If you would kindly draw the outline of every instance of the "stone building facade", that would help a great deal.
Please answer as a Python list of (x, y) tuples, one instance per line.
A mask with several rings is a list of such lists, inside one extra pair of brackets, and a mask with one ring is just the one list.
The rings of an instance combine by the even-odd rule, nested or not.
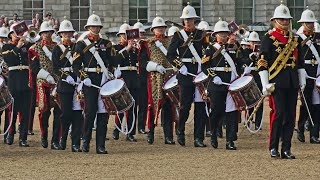
[[(13, 13), (17, 13), (22, 19), (29, 19), (37, 12), (44, 14), (50, 11), (54, 17), (62, 20), (65, 15), (68, 19), (72, 19), (76, 29), (82, 31), (87, 18), (93, 11), (100, 16), (104, 27), (103, 32), (116, 31), (119, 26), (124, 22), (133, 22), (139, 19), (143, 19), (143, 23), (150, 22), (157, 14), (165, 19), (180, 23), (182, 22), (180, 18), (182, 10), (187, 1), (185, 0), (0, 0), (0, 15), (5, 15), (11, 18)], [(272, 17), (275, 7), (280, 4), (280, 0), (189, 0), (191, 5), (195, 6), (199, 16), (205, 20), (212, 26), (221, 17), (227, 21), (236, 20), (237, 24), (242, 24), (244, 21), (247, 24), (259, 22), (269, 25), (269, 19)], [(284, 3), (288, 5), (296, 20), (300, 16), (302, 11), (307, 6), (315, 12), (316, 17), (320, 19), (320, 0), (284, 0)]]

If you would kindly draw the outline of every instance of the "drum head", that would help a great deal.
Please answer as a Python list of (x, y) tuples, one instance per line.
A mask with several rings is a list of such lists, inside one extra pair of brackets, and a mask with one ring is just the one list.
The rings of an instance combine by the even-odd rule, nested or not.
[(244, 76), (241, 78), (239, 78), (232, 82), (230, 86), (229, 85), (229, 90), (231, 91), (239, 89), (245, 86), (251, 82), (253, 78), (252, 76)]
[(202, 72), (198, 74), (194, 79), (194, 83), (197, 83), (202, 81), (208, 78), (208, 76)]
[(176, 77), (176, 75), (173, 76), (169, 79), (167, 81), (164, 85), (163, 88), (165, 90), (169, 89), (177, 85), (178, 85), (178, 81)]
[(108, 96), (113, 94), (117, 92), (124, 86), (125, 82), (121, 79), (116, 79), (109, 81), (102, 86), (100, 90), (100, 94), (104, 96)]

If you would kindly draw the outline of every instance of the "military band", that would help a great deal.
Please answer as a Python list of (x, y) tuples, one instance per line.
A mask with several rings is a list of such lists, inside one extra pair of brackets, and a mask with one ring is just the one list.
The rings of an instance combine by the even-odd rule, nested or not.
[[(255, 129), (260, 130), (263, 123), (263, 99), (269, 97), (270, 115), (270, 125), (269, 148), (271, 158), (296, 159), (291, 150), (295, 121), (296, 108), (299, 94), (301, 99), (300, 113), (297, 119), (297, 139), (301, 142), (305, 142), (305, 123), (310, 122), (310, 143), (319, 145), (320, 101), (319, 89), (320, 59), (320, 31), (313, 11), (306, 9), (298, 22), (301, 26), (297, 33), (291, 31), (292, 18), (288, 7), (283, 4), (277, 6), (271, 19), (273, 29), (266, 33), (260, 43), (259, 33), (254, 31), (241, 34), (231, 31), (231, 25), (221, 19), (215, 23), (213, 33), (205, 20), (195, 25), (199, 18), (194, 7), (188, 4), (182, 11), (183, 26), (172, 26), (167, 30), (168, 23), (158, 15), (152, 21), (150, 38), (143, 24), (138, 21), (133, 27), (126, 23), (122, 24), (117, 34), (120, 42), (113, 44), (110, 40), (104, 39), (101, 31), (103, 27), (100, 17), (94, 13), (87, 19), (86, 30), (76, 41), (72, 23), (65, 18), (56, 33), (49, 21), (42, 22), (38, 35), (30, 37), (31, 30), (22, 35), (18, 35), (15, 29), (18, 23), (13, 24), (10, 28), (0, 27), (0, 92), (3, 99), (0, 103), (0, 110), (6, 112), (4, 123), (4, 143), (12, 145), (15, 139), (17, 114), (20, 114), (19, 133), (19, 146), (28, 148), (27, 135), (33, 135), (33, 118), (36, 106), (38, 107), (41, 136), (41, 147), (48, 148), (48, 138), (49, 118), (53, 107), (53, 114), (51, 150), (66, 150), (68, 135), (71, 128), (71, 151), (89, 153), (93, 127), (96, 120), (96, 154), (107, 154), (106, 145), (107, 127), (110, 115), (115, 115), (115, 124), (111, 124), (114, 129), (112, 133), (114, 140), (118, 140), (121, 132), (126, 134), (126, 141), (136, 142), (136, 123), (139, 134), (146, 134), (147, 144), (156, 143), (155, 132), (156, 126), (162, 124), (165, 144), (175, 145), (173, 134), (177, 134), (177, 142), (182, 146), (186, 146), (186, 127), (192, 104), (194, 105), (194, 147), (205, 147), (205, 134), (211, 137), (210, 141), (213, 148), (218, 148), (218, 137), (222, 137), (222, 120), (226, 125), (226, 150), (237, 150), (238, 131), (242, 108), (236, 96), (231, 93), (233, 83), (245, 77), (251, 77), (258, 90), (257, 95), (262, 97), (251, 107), (247, 106), (247, 115), (254, 115)], [(116, 97), (113, 87), (102, 89), (113, 80), (120, 80), (129, 91)], [(200, 74), (205, 77), (203, 93), (196, 80)], [(140, 34), (139, 39), (131, 38), (128, 33), (138, 30)], [(118, 105), (127, 107), (123, 112), (117, 109)], [(243, 94), (243, 100), (252, 93), (248, 91)], [(110, 95), (102, 95), (103, 91), (110, 92)], [(115, 107), (116, 111), (110, 110), (111, 105)], [(133, 101), (129, 106), (125, 100)], [(125, 125), (126, 132), (122, 131)]]

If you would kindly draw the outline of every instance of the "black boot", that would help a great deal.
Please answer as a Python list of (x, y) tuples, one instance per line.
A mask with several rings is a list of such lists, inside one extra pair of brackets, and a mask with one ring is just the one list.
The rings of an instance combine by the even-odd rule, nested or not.
[(185, 136), (184, 132), (182, 132), (178, 130), (177, 133), (177, 139), (178, 143), (182, 146), (185, 146)]
[(305, 137), (303, 132), (298, 129), (297, 132), (297, 139), (301, 142), (305, 142)]
[(270, 150), (270, 154), (271, 158), (279, 158), (280, 156), (280, 154), (277, 149), (274, 148)]
[(22, 147), (29, 147), (29, 143), (28, 145), (27, 140), (20, 140), (19, 142), (19, 146)]
[(82, 152), (81, 148), (80, 150), (80, 145), (72, 145), (72, 152)]
[(48, 146), (48, 142), (47, 137), (41, 137), (41, 145), (43, 148), (47, 148)]
[(226, 144), (226, 149), (229, 150), (236, 150), (237, 149), (233, 141), (228, 141)]
[(291, 152), (290, 150), (285, 150), (287, 151), (281, 151), (281, 159), (295, 159), (295, 157)]
[(116, 129), (114, 129), (113, 132), (113, 138), (114, 140), (118, 140), (119, 138), (119, 131)]
[(174, 145), (175, 143), (173, 139), (174, 138), (169, 137), (165, 137), (165, 144), (167, 144)]
[(51, 149), (54, 150), (60, 150), (60, 148), (59, 143), (53, 142), (51, 144)]
[(98, 148), (97, 146), (96, 153), (99, 154), (108, 154), (108, 153), (105, 149), (105, 147), (99, 146)]
[(14, 134), (9, 134), (6, 139), (6, 143), (9, 145), (12, 145), (14, 141)]
[(82, 151), (87, 153), (88, 151), (89, 153), (90, 146), (90, 142), (87, 140), (83, 140)]
[(213, 132), (211, 138), (211, 144), (213, 148), (217, 149), (218, 147), (218, 143), (217, 136), (216, 132)]
[(61, 138), (60, 141), (60, 148), (61, 150), (65, 150), (66, 148), (66, 143), (67, 139), (65, 138)]
[(194, 145), (196, 147), (206, 147), (206, 145), (202, 142), (204, 141), (197, 138), (196, 140), (195, 138)]
[(320, 141), (317, 137), (313, 136), (310, 138), (310, 143), (313, 144), (320, 144)]
[(129, 134), (128, 136), (127, 134), (126, 140), (130, 142), (137, 142), (137, 140), (134, 136)]
[(154, 133), (150, 132), (148, 132), (147, 136), (147, 140), (148, 144), (153, 144), (154, 142)]

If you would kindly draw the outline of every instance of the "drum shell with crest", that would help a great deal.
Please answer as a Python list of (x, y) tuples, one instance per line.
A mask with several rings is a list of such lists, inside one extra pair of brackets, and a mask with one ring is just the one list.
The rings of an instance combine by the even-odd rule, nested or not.
[(5, 79), (1, 76), (0, 77), (0, 111), (2, 111), (9, 107), (12, 104), (13, 100), (12, 96), (8, 88), (5, 83)]
[(106, 109), (109, 114), (114, 115), (118, 113), (123, 113), (130, 109), (134, 104), (134, 99), (130, 93), (123, 79), (115, 79), (108, 81), (101, 86), (100, 92), (101, 98), (104, 104)]
[(162, 86), (162, 88), (164, 91), (166, 96), (169, 98), (173, 105), (180, 108), (180, 86), (178, 85), (177, 74), (178, 73), (174, 73), (166, 80)]
[(203, 72), (199, 72), (201, 73), (198, 73), (196, 77), (193, 80), (193, 82), (198, 90), (200, 94), (202, 99), (208, 102), (210, 101), (210, 99), (208, 93), (208, 87), (209, 79), (207, 75), (206, 76)]
[(233, 99), (238, 110), (241, 111), (249, 109), (255, 106), (259, 101), (262, 97), (262, 94), (257, 85), (252, 75), (246, 75), (242, 77), (240, 77), (232, 81), (228, 88), (229, 92)]

